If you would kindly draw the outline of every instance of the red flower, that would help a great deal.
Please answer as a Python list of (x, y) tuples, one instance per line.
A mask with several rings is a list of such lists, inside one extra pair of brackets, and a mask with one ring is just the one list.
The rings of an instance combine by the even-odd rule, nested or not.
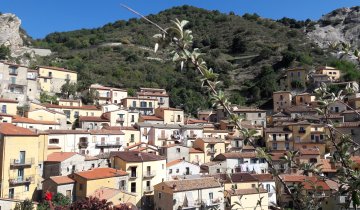
[(48, 191), (45, 193), (45, 200), (50, 201), (52, 200), (52, 193)]

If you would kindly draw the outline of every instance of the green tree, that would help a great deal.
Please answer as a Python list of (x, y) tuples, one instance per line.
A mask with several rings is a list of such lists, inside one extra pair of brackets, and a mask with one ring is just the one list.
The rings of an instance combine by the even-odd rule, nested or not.
[(50, 95), (46, 92), (41, 92), (40, 95), (40, 102), (43, 103), (47, 103), (58, 104), (58, 101), (56, 96), (55, 95), (53, 96)]
[(6, 60), (10, 55), (10, 49), (7, 47), (3, 45), (1, 45), (0, 48), (0, 60)]
[(77, 89), (77, 84), (75, 83), (71, 83), (70, 80), (66, 80), (66, 83), (65, 84), (61, 86), (61, 92), (63, 97), (67, 99), (71, 96), (75, 96)]
[(94, 104), (98, 101), (99, 97), (99, 95), (98, 91), (97, 91), (93, 89), (89, 89), (83, 92), (85, 93), (82, 96), (82, 102), (85, 104)]
[(28, 199), (25, 200), (19, 203), (16, 203), (14, 210), (32, 210), (34, 209), (34, 205), (32, 201)]

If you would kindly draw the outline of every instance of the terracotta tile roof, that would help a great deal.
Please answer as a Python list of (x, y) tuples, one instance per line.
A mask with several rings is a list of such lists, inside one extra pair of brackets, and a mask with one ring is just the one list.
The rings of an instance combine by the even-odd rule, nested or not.
[(118, 91), (127, 92), (127, 90), (117, 88), (104, 86), (97, 84), (93, 84), (89, 87), (93, 89), (105, 90), (109, 90)]
[(48, 149), (52, 150), (50, 149), (62, 149), (60, 148), (62, 147), (58, 146), (49, 145), (48, 148)]
[(228, 133), (231, 131), (225, 130), (205, 130), (202, 132), (207, 133)]
[(110, 152), (110, 157), (117, 157), (127, 162), (144, 162), (153, 161), (166, 160), (166, 158), (165, 157), (150, 153), (146, 153), (134, 151), (122, 151), (120, 152)]
[(11, 99), (0, 98), (0, 103), (18, 103), (18, 101)]
[(290, 116), (282, 112), (279, 112), (274, 114), (273, 113), (272, 117), (288, 117)]
[(0, 133), (4, 135), (5, 136), (38, 136), (38, 134), (28, 129), (20, 127), (18, 127), (12, 124), (8, 123), (0, 123)]
[(187, 179), (170, 181), (166, 181), (155, 185), (155, 189), (164, 186), (164, 191), (167, 191), (171, 193), (178, 192), (195, 190), (202, 189), (216, 188), (220, 188), (222, 187), (220, 183), (212, 177), (205, 177), (207, 178), (193, 179)]
[(215, 157), (215, 160), (219, 160), (234, 159), (250, 158), (254, 158), (256, 157), (256, 153), (254, 152), (232, 152), (228, 153), (224, 153), (220, 154)]
[(144, 120), (157, 121), (162, 121), (164, 120), (160, 118), (152, 115), (143, 115), (139, 117)]
[[(341, 113), (343, 114), (349, 114), (353, 113), (360, 112), (360, 109), (356, 109), (356, 111), (352, 110), (346, 110)], [(360, 98), (359, 97), (359, 99), (360, 99)]]
[(110, 120), (106, 118), (104, 118), (100, 116), (101, 117), (89, 116), (79, 116), (79, 121), (82, 122), (109, 122)]
[(50, 69), (61, 71), (73, 73), (77, 73), (77, 72), (63, 68), (59, 67), (51, 66), (37, 66), (37, 69), (41, 68)]
[(172, 161), (167, 163), (166, 166), (166, 167), (170, 167), (177, 164), (181, 163), (185, 160), (179, 159), (175, 160)]
[(292, 131), (285, 126), (283, 127), (270, 127), (265, 129), (265, 132), (268, 133), (292, 133)]
[(273, 176), (271, 175), (273, 174), (252, 174), (252, 176), (253, 176), (259, 180), (261, 182), (271, 181), (275, 181)]
[(101, 110), (96, 106), (90, 105), (74, 106), (64, 106), (53, 104), (43, 104), (46, 108), (50, 108), (65, 109), (74, 109), (91, 110)]
[(112, 168), (97, 168), (87, 171), (80, 172), (74, 173), (77, 175), (88, 180), (101, 179), (113, 177), (124, 176), (129, 175), (125, 171), (119, 170)]
[(284, 151), (279, 152), (281, 151), (277, 152), (271, 152), (270, 155), (273, 161), (280, 160), (281, 160), (282, 157), (284, 157), (286, 152)]
[(100, 158), (93, 156), (85, 155), (85, 161), (97, 160)]
[(100, 187), (100, 188), (94, 191), (91, 196), (99, 198), (101, 200), (106, 199), (104, 200), (108, 200), (112, 198), (118, 194), (121, 193), (123, 193), (124, 192), (118, 189), (105, 187)]
[(286, 111), (291, 113), (292, 112), (312, 112), (316, 113), (316, 110), (314, 108), (304, 105), (299, 105), (297, 106), (293, 106), (286, 109)]
[(239, 183), (240, 182), (255, 182), (259, 181), (258, 179), (251, 174), (249, 173), (235, 173), (230, 175), (233, 182)]
[(189, 148), (189, 153), (205, 153), (201, 150), (200, 150), (193, 148)]
[(321, 164), (320, 168), (322, 169), (322, 172), (336, 172), (337, 170), (335, 165), (331, 166), (333, 165), (331, 164), (329, 159), (320, 159), (319, 165), (320, 164)]
[(205, 123), (209, 122), (205, 120), (193, 119), (189, 119), (185, 120), (185, 123), (188, 124), (193, 124), (201, 123)]
[(350, 159), (357, 164), (360, 165), (360, 156), (352, 156)]
[(53, 121), (36, 120), (35, 120), (31, 118), (22, 117), (18, 116), (13, 116), (12, 124), (13, 123), (22, 123), (35, 124), (52, 125), (59, 125), (60, 123)]
[(327, 183), (322, 180), (319, 180), (319, 179), (315, 177), (311, 177), (302, 175), (280, 175), (285, 182), (291, 182), (291, 183), (295, 182), (299, 182), (303, 184), (305, 189), (309, 190), (313, 190), (313, 185), (317, 186), (322, 188), (322, 190), (331, 190)]
[(159, 107), (155, 109), (159, 110), (163, 110), (178, 111), (184, 111), (182, 109), (169, 107)]
[(112, 130), (102, 129), (100, 130), (90, 130), (91, 135), (124, 135), (124, 133), (120, 130)]
[(134, 97), (125, 97), (127, 98), (123, 98), (122, 101), (124, 100), (131, 99), (135, 99), (147, 101), (157, 101), (157, 99), (146, 98)]
[(47, 156), (47, 160), (45, 161), (50, 162), (60, 162), (64, 161), (69, 158), (77, 154), (76, 152), (54, 152), (52, 153)]
[[(214, 144), (219, 143), (224, 143), (224, 140), (222, 139), (210, 137), (208, 138), (199, 138), (194, 141), (202, 141), (206, 143)], [(204, 132), (205, 134), (205, 131)]]
[(312, 149), (310, 148), (306, 149), (300, 148), (300, 155), (320, 155), (320, 153), (319, 149)]
[(248, 189), (241, 189), (231, 190), (227, 190), (228, 193), (232, 196), (246, 195), (253, 194), (263, 193), (267, 193), (267, 191), (263, 188), (254, 189), (256, 188), (250, 188)]
[(170, 96), (166, 93), (164, 94), (160, 93), (156, 93), (142, 92), (137, 92), (137, 96), (147, 96), (162, 97), (168, 97)]
[(233, 110), (234, 113), (241, 112), (266, 112), (266, 110), (258, 109), (260, 108), (250, 107), (241, 107)]
[(356, 127), (360, 127), (360, 121), (355, 121), (357, 122), (345, 122), (335, 125), (335, 127), (344, 128)]
[(48, 132), (50, 134), (90, 134), (90, 132), (86, 130), (46, 130), (46, 132)]
[(54, 182), (59, 185), (74, 183), (75, 183), (75, 181), (67, 176), (53, 176), (48, 179), (50, 179)]

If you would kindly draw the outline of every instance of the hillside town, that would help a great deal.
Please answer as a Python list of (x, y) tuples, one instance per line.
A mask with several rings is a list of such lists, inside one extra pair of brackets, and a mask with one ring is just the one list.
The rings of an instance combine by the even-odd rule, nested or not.
[[(196, 118), (186, 114), (182, 109), (169, 106), (171, 99), (165, 89), (141, 87), (134, 96), (129, 96), (127, 90), (93, 83), (89, 88), (98, 94), (95, 104), (85, 104), (79, 99), (57, 97), (57, 103), (40, 103), (40, 96), (42, 92), (54, 95), (61, 93), (62, 86), (70, 81), (77, 83), (77, 72), (57, 67), (39, 66), (34, 69), (12, 63), (0, 62), (1, 92), (0, 134), (1, 174), (0, 209), (13, 209), (16, 204), (30, 198), (35, 203), (41, 203), (46, 193), (61, 193), (73, 202), (90, 196), (111, 201), (115, 209), (122, 203), (135, 209), (177, 210), (184, 209), (270, 209), (278, 204), (292, 208), (293, 204), (275, 176), (271, 175), (268, 163), (256, 152), (256, 148), (247, 144), (243, 135), (231, 121), (222, 107), (198, 111)], [(342, 209), (339, 205), (349, 201), (343, 196), (330, 196), (339, 189), (335, 174), (338, 168), (329, 154), (334, 149), (324, 141), (330, 130), (324, 125), (326, 119), (317, 112), (318, 103), (314, 92), (299, 91), (299, 86), (318, 87), (323, 83), (336, 87), (356, 90), (351, 95), (330, 105), (331, 119), (342, 133), (351, 135), (354, 141), (359, 142), (360, 128), (359, 115), (360, 103), (359, 84), (355, 82), (342, 82), (340, 70), (327, 66), (320, 66), (311, 71), (300, 68), (287, 69), (282, 80), (284, 91), (273, 92), (273, 108), (268, 110), (231, 104), (232, 112), (242, 118), (242, 126), (254, 131), (259, 146), (267, 149), (271, 155), (277, 169), (281, 170), (280, 179), (288, 185), (303, 184), (305, 193), (316, 193), (322, 196), (321, 205), (323, 209)], [(320, 179), (316, 176), (306, 175), (301, 171), (290, 167), (283, 159), (288, 151), (297, 151), (295, 160), (298, 164), (307, 163), (318, 165), (323, 176), (331, 179)], [(360, 156), (352, 155), (353, 169), (360, 169)]]

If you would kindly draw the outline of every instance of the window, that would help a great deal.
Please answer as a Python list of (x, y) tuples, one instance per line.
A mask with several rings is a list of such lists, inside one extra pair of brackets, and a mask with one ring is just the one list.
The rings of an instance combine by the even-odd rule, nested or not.
[(147, 103), (143, 101), (140, 102), (140, 107), (145, 107), (143, 108), (147, 107)]
[(158, 195), (158, 199), (161, 199), (161, 193), (159, 191)]
[(135, 116), (133, 115), (131, 115), (131, 122), (135, 122)]
[(45, 77), (44, 79), (44, 83), (47, 83), (47, 79)]
[(287, 134), (285, 134), (285, 140), (288, 141), (289, 139), (289, 135)]
[(254, 184), (252, 184), (252, 188), (255, 188), (257, 186)]
[(16, 84), (16, 77), (10, 77), (11, 84)]
[(71, 198), (72, 197), (71, 194), (71, 190), (66, 190), (66, 197)]
[(172, 174), (172, 169), (169, 169), (169, 174)]
[(27, 183), (25, 186), (25, 192), (28, 192), (29, 190), (29, 185)]
[(280, 100), (283, 100), (283, 95), (280, 95)]
[(52, 72), (48, 72), (48, 77), (52, 77)]
[(49, 144), (59, 144), (59, 139), (50, 139), (49, 142)]
[(13, 199), (14, 197), (14, 188), (10, 188), (9, 191), (9, 198)]
[(149, 107), (152, 107), (152, 102), (149, 102)]
[(181, 116), (179, 115), (177, 115), (177, 122), (181, 122)]
[(177, 173), (179, 173), (179, 169), (177, 167), (176, 172)]
[(125, 180), (121, 180), (120, 185), (120, 189), (125, 190), (126, 188), (125, 183), (126, 185)]
[(260, 158), (259, 161), (261, 163), (265, 163), (265, 159), (264, 158)]
[(131, 177), (137, 177), (136, 174), (136, 167), (131, 167)]
[(67, 80), (70, 80), (71, 78), (69, 74), (67, 74), (66, 77)]
[(270, 184), (266, 184), (266, 188), (267, 192), (270, 192)]
[(258, 117), (260, 118), (261, 117), (261, 113), (258, 113)]
[(285, 149), (288, 150), (289, 150), (289, 143), (287, 141), (285, 144)]
[(299, 78), (301, 76), (301, 72), (297, 72)]
[(79, 113), (80, 112), (76, 111), (74, 113), (74, 118), (78, 118), (79, 117)]
[(251, 158), (250, 162), (253, 164), (256, 164), (257, 162), (257, 158)]
[(314, 140), (315, 136), (314, 138), (314, 135), (311, 135), (311, 140)]
[(136, 193), (136, 184), (137, 183), (133, 182), (131, 184), (131, 191), (132, 193)]
[(273, 149), (276, 150), (277, 150), (277, 143), (273, 143), (272, 146)]
[(133, 134), (131, 134), (130, 141), (130, 142), (134, 142), (135, 135)]
[(216, 169), (216, 172), (219, 173), (220, 173), (220, 169)]
[(1, 113), (2, 112), (3, 113), (7, 113), (7, 106), (6, 105), (2, 105)]
[(180, 148), (176, 148), (177, 153), (180, 153)]
[(273, 134), (273, 141), (276, 141), (276, 134)]
[(67, 118), (70, 118), (70, 114), (71, 114), (70, 110), (64, 110), (64, 112)]
[(79, 190), (82, 191), (83, 189), (83, 184), (79, 184)]
[(136, 101), (133, 101), (132, 103), (132, 107), (136, 107), (137, 103), (136, 105)]
[(213, 193), (211, 191), (209, 194), (209, 199), (212, 200), (213, 200)]
[(116, 137), (116, 145), (120, 145), (120, 137)]

